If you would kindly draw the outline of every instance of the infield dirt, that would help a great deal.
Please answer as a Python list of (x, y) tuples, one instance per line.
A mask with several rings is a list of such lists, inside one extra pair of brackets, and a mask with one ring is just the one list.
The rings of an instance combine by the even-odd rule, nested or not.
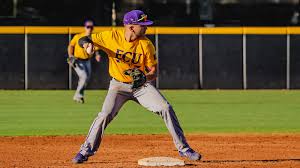
[[(106, 135), (101, 145), (101, 149), (84, 164), (76, 165), (72, 164), (71, 160), (78, 151), (79, 147), (84, 140), (85, 136), (50, 136), (32, 137), (28, 136), (20, 137), (0, 137), (0, 167), (83, 167), (120, 168), (127, 167), (129, 168), (142, 167), (137, 164), (138, 159), (156, 156), (164, 156), (180, 158), (175, 148), (169, 135)], [(196, 150), (202, 153), (203, 157), (202, 161), (189, 161), (185, 159), (187, 165), (184, 167), (219, 168), (283, 168), (300, 168), (300, 134), (205, 134), (195, 134), (193, 135), (188, 135), (187, 138), (191, 146)]]

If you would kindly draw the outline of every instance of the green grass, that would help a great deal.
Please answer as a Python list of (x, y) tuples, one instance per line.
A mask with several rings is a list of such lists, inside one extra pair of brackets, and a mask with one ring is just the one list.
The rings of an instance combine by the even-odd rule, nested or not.
[[(182, 126), (186, 133), (273, 133), (300, 132), (300, 91), (269, 90), (243, 91), (225, 91), (177, 90), (167, 90), (162, 92), (173, 106), (176, 112)], [(82, 105), (74, 103), (71, 99), (74, 91), (14, 91), (0, 90), (0, 136), (31, 135), (63, 135), (86, 134), (94, 118), (100, 110), (107, 91), (86, 91), (86, 98), (87, 103)], [(159, 117), (133, 102), (130, 101), (124, 105), (119, 114), (109, 126), (105, 133), (122, 134), (140, 134), (167, 133), (164, 123)]]

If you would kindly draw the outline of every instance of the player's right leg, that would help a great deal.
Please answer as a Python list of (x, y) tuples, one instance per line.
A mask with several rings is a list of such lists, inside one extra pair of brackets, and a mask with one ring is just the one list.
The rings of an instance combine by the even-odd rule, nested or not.
[(85, 65), (85, 62), (81, 61), (79, 61), (76, 63), (76, 67), (74, 69), (77, 74), (79, 79), (78, 78), (78, 83), (76, 91), (73, 97), (73, 100), (80, 103), (84, 103), (84, 98), (83, 100), (84, 94), (84, 90), (86, 86), (86, 82), (88, 78), (88, 72)]
[(87, 60), (86, 66), (87, 78), (85, 84), (86, 82), (86, 86), (87, 85), (91, 77), (92, 72), (91, 61), (90, 59), (88, 62)]
[(122, 106), (127, 100), (132, 99), (132, 93), (126, 91), (130, 89), (130, 88), (123, 84), (112, 80), (110, 84), (110, 87), (106, 97), (103, 105), (102, 110), (95, 119), (93, 123), (90, 128), (89, 132), (83, 145), (81, 146), (80, 151), (73, 160), (74, 163), (81, 163), (87, 160), (87, 158), (95, 153), (98, 149), (100, 145), (104, 132), (104, 131), (107, 126), (113, 119), (117, 114)]

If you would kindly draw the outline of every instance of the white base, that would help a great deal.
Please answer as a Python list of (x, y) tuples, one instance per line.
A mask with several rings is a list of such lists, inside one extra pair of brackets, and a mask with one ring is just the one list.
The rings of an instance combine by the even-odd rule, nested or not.
[(147, 166), (183, 166), (185, 165), (184, 161), (179, 159), (168, 157), (149, 157), (151, 158), (146, 158), (138, 160), (138, 165)]

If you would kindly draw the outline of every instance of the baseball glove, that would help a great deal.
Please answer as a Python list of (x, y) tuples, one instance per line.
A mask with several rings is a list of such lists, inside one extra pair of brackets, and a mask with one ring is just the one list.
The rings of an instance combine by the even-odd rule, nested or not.
[(86, 43), (92, 43), (93, 45), (93, 41), (92, 41), (90, 36), (83, 36), (85, 37), (81, 37), (78, 41), (78, 43), (81, 48), (83, 48), (83, 45)]
[(71, 67), (75, 68), (76, 66), (76, 58), (74, 56), (70, 56), (67, 58), (67, 62)]
[(125, 75), (127, 75), (131, 76), (133, 80), (132, 85), (132, 89), (136, 89), (144, 85), (146, 81), (146, 76), (142, 71), (137, 68), (133, 68), (135, 69), (129, 69), (125, 71), (124, 72)]

